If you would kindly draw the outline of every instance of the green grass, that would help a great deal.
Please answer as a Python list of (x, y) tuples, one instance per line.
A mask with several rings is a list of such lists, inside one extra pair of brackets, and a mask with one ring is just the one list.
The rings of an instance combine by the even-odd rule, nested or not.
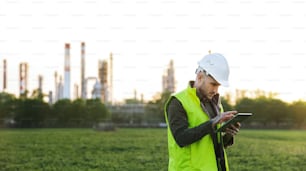
[(227, 150), (228, 152), (230, 164), (232, 170), (247, 171), (259, 170), (280, 171), (299, 171), (306, 170), (306, 131), (298, 131), (284, 130), (280, 131), (275, 130), (263, 131), (248, 130), (246, 131), (241, 131), (237, 136), (235, 140), (235, 145)]
[[(100, 132), (89, 129), (22, 129), (10, 130), (4, 129), (0, 131), (0, 171), (58, 171), (92, 171), (96, 170), (111, 171), (166, 171), (168, 162), (167, 140), (166, 129), (118, 129), (113, 132)], [(277, 171), (281, 170), (292, 171), (306, 170), (306, 131), (266, 131), (244, 130), (236, 136), (234, 146), (227, 149), (230, 167), (232, 171), (257, 171), (262, 170)]]
[(154, 170), (166, 170), (167, 160), (167, 150), (165, 145), (166, 131), (161, 129), (119, 129), (114, 132), (99, 132), (89, 129), (44, 129), (40, 130), (31, 129), (29, 130), (10, 130), (0, 131), (0, 165), (1, 171), (6, 170), (20, 170), (24, 171), (43, 170), (49, 171), (53, 170), (70, 171), (103, 170), (108, 171), (129, 170), (133, 171)]

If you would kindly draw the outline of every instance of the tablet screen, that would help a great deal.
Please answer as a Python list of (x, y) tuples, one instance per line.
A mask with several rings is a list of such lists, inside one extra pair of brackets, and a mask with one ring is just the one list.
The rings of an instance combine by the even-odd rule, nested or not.
[(241, 122), (248, 118), (248, 117), (252, 116), (252, 113), (239, 113), (237, 114), (231, 119), (223, 123), (219, 129), (216, 131), (221, 132), (219, 131), (224, 132), (226, 128), (230, 126), (232, 124), (236, 124), (237, 122)]

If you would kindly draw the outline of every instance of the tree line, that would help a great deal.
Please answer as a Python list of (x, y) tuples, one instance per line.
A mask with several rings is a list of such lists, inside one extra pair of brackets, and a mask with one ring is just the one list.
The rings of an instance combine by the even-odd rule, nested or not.
[(58, 100), (55, 104), (51, 105), (43, 101), (43, 96), (39, 95), (30, 97), (22, 96), (20, 98), (16, 98), (14, 95), (6, 93), (0, 93), (0, 121), (2, 121), (2, 126), (24, 128), (56, 127), (92, 127), (92, 125), (102, 120), (108, 119), (110, 117), (110, 113), (104, 104), (103, 105), (99, 99), (90, 99), (86, 100), (78, 99), (71, 101), (67, 99)]
[[(2, 92), (0, 95), (0, 126), (8, 126), (24, 128), (25, 127), (33, 128), (40, 127), (91, 127), (95, 124), (102, 122), (110, 122), (118, 124), (123, 123), (129, 123), (132, 119), (134, 124), (150, 124), (165, 123), (164, 109), (164, 105), (170, 96), (170, 92), (164, 92), (157, 95), (150, 101), (146, 103), (144, 113), (136, 115), (121, 113), (112, 113), (107, 106), (98, 99), (87, 99), (89, 100), (78, 99), (71, 101), (67, 99), (62, 99), (51, 105), (43, 101), (43, 97), (38, 93), (33, 93), (31, 97), (22, 96), (17, 99), (14, 95)], [(290, 103), (281, 100), (277, 98), (272, 94), (260, 93), (253, 97), (248, 97), (242, 93), (236, 98), (233, 104), (229, 94), (222, 97), (222, 104), (225, 111), (230, 110), (236, 110), (239, 112), (249, 112), (254, 113), (252, 117), (243, 122), (243, 126), (251, 128), (306, 128), (306, 102), (301, 100)], [(127, 100), (126, 103), (144, 103), (136, 100)]]
[[(246, 112), (253, 113), (253, 116), (246, 120), (242, 123), (243, 127), (252, 128), (275, 129), (306, 129), (306, 102), (301, 100), (296, 101), (289, 103), (276, 98), (277, 94), (276, 93), (266, 92), (258, 90), (251, 92), (252, 96), (248, 96), (246, 90), (237, 90), (236, 98), (233, 104), (231, 97), (233, 96), (230, 94), (226, 94), (221, 100), (224, 111), (235, 110), (239, 112)], [(154, 109), (147, 111), (149, 113), (158, 113), (157, 117), (160, 121), (164, 120), (164, 105), (170, 94), (169, 92), (164, 92), (157, 98), (149, 103), (157, 105)]]
[(301, 100), (296, 101), (289, 103), (281, 100), (272, 96), (267, 96), (261, 95), (253, 98), (247, 97), (243, 97), (236, 99), (235, 105), (230, 105), (228, 99), (224, 98), (222, 99), (225, 110), (236, 110), (239, 112), (249, 112), (253, 113), (253, 116), (242, 123), (247, 127), (252, 128), (261, 128), (294, 129), (306, 129), (306, 102)]

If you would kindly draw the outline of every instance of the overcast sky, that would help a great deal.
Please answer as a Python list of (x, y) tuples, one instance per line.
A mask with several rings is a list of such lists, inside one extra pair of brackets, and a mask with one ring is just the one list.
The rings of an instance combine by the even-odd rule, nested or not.
[[(71, 95), (73, 91), (73, 84), (80, 84), (80, 61), (81, 41), (86, 43), (86, 77), (98, 75), (98, 60), (108, 59), (110, 53), (113, 52), (113, 81), (114, 86), (113, 96), (116, 101), (132, 97), (135, 88), (139, 95), (143, 93), (145, 99), (149, 99), (157, 92), (161, 91), (162, 74), (172, 58), (174, 62), (178, 90), (185, 88), (188, 81), (196, 78), (194, 73), (198, 61), (210, 51), (221, 53), (227, 58), (231, 68), (230, 83), (230, 88), (221, 88), (221, 92), (228, 91), (232, 92), (236, 89), (260, 90), (278, 92), (281, 99), (288, 101), (306, 99), (306, 65), (303, 61), (306, 56), (306, 2), (299, 0), (265, 0), (215, 1), (189, 0), (185, 1), (163, 0), (100, 0), (71, 0), (59, 1), (35, 0), (31, 1), (17, 0), (0, 0), (0, 71), (3, 72), (3, 58), (8, 61), (8, 87), (7, 91), (18, 94), (18, 66), (20, 62), (27, 62), (29, 66), (29, 89), (38, 88), (38, 75), (44, 75), (43, 88), (44, 92), (54, 91), (54, 71), (64, 76), (64, 47), (66, 42), (71, 44)], [(3, 77), (1, 73), (0, 80), (2, 88)]]

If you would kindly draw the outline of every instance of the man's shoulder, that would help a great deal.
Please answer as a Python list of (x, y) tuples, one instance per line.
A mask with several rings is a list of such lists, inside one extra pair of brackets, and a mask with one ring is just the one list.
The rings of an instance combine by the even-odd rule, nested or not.
[(182, 106), (182, 105), (179, 99), (174, 96), (172, 96), (169, 100), (169, 104), (168, 102), (169, 106), (171, 105), (172, 106)]

